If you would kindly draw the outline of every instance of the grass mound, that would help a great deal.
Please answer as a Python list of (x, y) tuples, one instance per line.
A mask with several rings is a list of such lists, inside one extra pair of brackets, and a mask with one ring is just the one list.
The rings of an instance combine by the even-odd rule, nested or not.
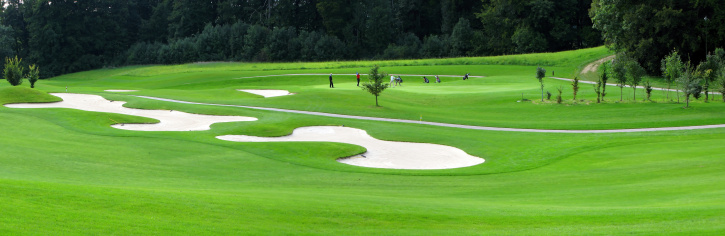
[(63, 100), (51, 95), (46, 92), (40, 90), (23, 87), (6, 87), (4, 88), (0, 88), (0, 105), (4, 104), (17, 103), (35, 103), (58, 102)]

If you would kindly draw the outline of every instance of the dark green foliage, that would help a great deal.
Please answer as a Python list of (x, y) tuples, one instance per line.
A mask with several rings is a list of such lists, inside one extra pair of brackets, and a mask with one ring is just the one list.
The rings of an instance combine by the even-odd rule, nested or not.
[(171, 39), (177, 39), (190, 36), (197, 33), (201, 32), (207, 23), (215, 22), (214, 21), (217, 15), (216, 8), (216, 0), (207, 1), (189, 0), (174, 0), (172, 5), (173, 9), (169, 15), (168, 19), (169, 21), (168, 31)]
[(541, 87), (541, 91), (542, 95), (541, 101), (543, 102), (543, 87), (544, 89), (543, 78), (545, 77), (546, 71), (545, 69), (541, 67), (537, 67), (536, 76), (536, 77), (540, 83)]
[(266, 44), (270, 31), (268, 28), (258, 25), (252, 25), (248, 30), (244, 38), (243, 57), (245, 60), (260, 61), (268, 61), (268, 55), (264, 52), (262, 50)]
[(395, 24), (391, 7), (387, 0), (371, 0), (372, 4), (369, 11), (370, 17), (366, 20), (367, 30), (364, 34), (366, 40), (364, 41), (367, 46), (368, 50), (377, 51), (383, 51), (390, 43), (395, 41), (396, 35), (401, 35), (396, 33), (395, 28)]
[(547, 100), (551, 100), (552, 93), (551, 93), (548, 91), (546, 91), (546, 98)]
[(531, 29), (527, 27), (521, 27), (516, 30), (511, 38), (512, 42), (516, 45), (516, 53), (529, 53), (546, 51), (548, 45), (544, 35)]
[(275, 61), (291, 61), (299, 58), (299, 54), (301, 45), (297, 39), (297, 34), (294, 28), (277, 28), (273, 29), (269, 38), (269, 42), (266, 46), (269, 52), (270, 60)]
[[(0, 60), (3, 60), (12, 56), (12, 55), (16, 55), (12, 46), (13, 46), (14, 39), (13, 34), (12, 28), (1, 25), (0, 26)], [(0, 63), (0, 71), (2, 71), (4, 67), (4, 63)]]
[(315, 52), (317, 56), (317, 60), (327, 61), (332, 60), (338, 58), (344, 58), (345, 52), (345, 44), (336, 37), (328, 35), (323, 35), (315, 45)]
[(473, 47), (474, 33), (469, 21), (465, 18), (461, 17), (458, 22), (454, 27), (450, 38), (451, 48), (451, 56), (465, 56), (467, 52), (472, 52)]
[(590, 47), (600, 45), (602, 41), (598, 31), (591, 28), (592, 23), (587, 14), (591, 1), (561, 0), (556, 1), (550, 0), (490, 0), (483, 2), (483, 10), (477, 14), (483, 25), (481, 40), (484, 42), (479, 50), (491, 54), (540, 52), (549, 51), (557, 51), (576, 48)]
[(519, 52), (550, 51), (595, 46), (599, 43), (583, 43), (595, 35), (586, 16), (589, 1), (511, 0), (482, 1), (478, 0), (351, 0), (347, 1), (329, 0), (221, 0), (203, 1), (181, 0), (135, 0), (31, 1), (9, 0), (1, 15), (0, 24), (10, 28), (2, 28), (0, 54), (16, 55), (40, 66), (44, 77), (108, 66), (118, 66), (128, 64), (165, 64), (200, 61), (309, 61), (353, 59), (475, 56)]
[(687, 0), (673, 1), (630, 1), (608, 0), (594, 0), (590, 11), (590, 15), (594, 24), (594, 28), (602, 31), (606, 44), (613, 49), (619, 52), (626, 52), (632, 57), (637, 59), (648, 72), (658, 72), (660, 64), (660, 59), (665, 57), (673, 48), (683, 54), (693, 61), (702, 61), (707, 53), (705, 44), (714, 45), (722, 45), (725, 41), (725, 31), (719, 30), (725, 23), (725, 5), (720, 1)]
[(422, 53), (424, 57), (431, 58), (439, 58), (444, 57), (448, 55), (450, 50), (450, 45), (448, 42), (448, 37), (445, 35), (432, 35), (425, 38), (422, 48)]
[(29, 66), (29, 69), (27, 77), (31, 85), (31, 88), (34, 88), (35, 83), (37, 82), (40, 76), (39, 75), (39, 68), (34, 64)]
[(13, 86), (17, 86), (22, 84), (24, 69), (21, 65), (22, 60), (16, 56), (13, 58), (6, 58), (3, 71), (3, 77)]
[(399, 39), (398, 43), (389, 45), (387, 49), (384, 51), (383, 58), (390, 59), (405, 59), (416, 58), (420, 57), (421, 52), (422, 44), (419, 38), (415, 35), (411, 33), (407, 33), (405, 36)]
[(139, 40), (142, 42), (158, 42), (165, 43), (168, 41), (169, 29), (169, 16), (173, 9), (173, 0), (164, 0), (152, 8), (152, 13), (149, 18), (142, 20), (142, 24), (140, 30)]
[(361, 86), (363, 90), (368, 92), (375, 96), (376, 106), (379, 106), (378, 101), (378, 96), (388, 87), (388, 83), (384, 82), (388, 75), (387, 73), (383, 72), (379, 72), (379, 66), (375, 65), (370, 71), (368, 75), (368, 81), (363, 83)]

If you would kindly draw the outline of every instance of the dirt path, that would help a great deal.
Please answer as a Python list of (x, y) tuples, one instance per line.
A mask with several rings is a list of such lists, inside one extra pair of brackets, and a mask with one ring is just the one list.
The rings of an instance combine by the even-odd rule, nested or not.
[(615, 58), (615, 55), (611, 55), (611, 56), (606, 57), (589, 64), (581, 71), (581, 74), (583, 74), (596, 71), (600, 65), (607, 61), (611, 60)]

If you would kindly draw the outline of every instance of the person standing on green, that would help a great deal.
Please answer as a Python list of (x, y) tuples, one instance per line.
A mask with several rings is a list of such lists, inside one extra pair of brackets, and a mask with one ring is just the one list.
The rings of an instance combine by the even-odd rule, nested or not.
[(360, 80), (360, 76), (359, 72), (356, 73), (357, 83), (358, 88), (359, 86)]
[(333, 81), (332, 72), (329, 77), (330, 87), (330, 88), (334, 88)]

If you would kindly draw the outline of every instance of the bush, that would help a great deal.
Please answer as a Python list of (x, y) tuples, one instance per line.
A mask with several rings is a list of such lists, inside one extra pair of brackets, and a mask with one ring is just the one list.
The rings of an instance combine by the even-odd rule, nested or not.
[(38, 81), (39, 77), (39, 68), (34, 64), (29, 66), (28, 79), (31, 84), (31, 88), (34, 88), (35, 83)]
[(563, 100), (562, 98), (563, 88), (562, 86), (561, 86), (557, 88), (558, 92), (557, 99), (557, 104), (561, 104)]
[(23, 61), (16, 56), (13, 58), (6, 58), (4, 66), (3, 75), (6, 80), (13, 86), (17, 86), (22, 84), (23, 74), (23, 67), (19, 64)]

